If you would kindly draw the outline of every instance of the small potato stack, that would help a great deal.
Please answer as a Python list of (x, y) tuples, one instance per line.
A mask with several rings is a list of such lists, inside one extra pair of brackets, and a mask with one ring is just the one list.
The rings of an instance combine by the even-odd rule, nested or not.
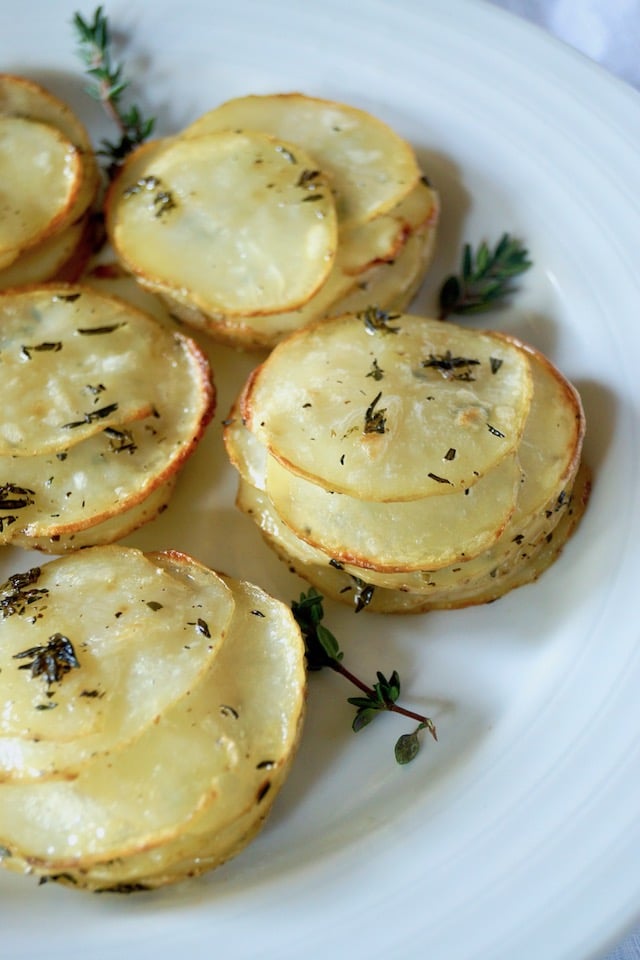
[(240, 476), (237, 505), (257, 523), (268, 543), (292, 568), (330, 597), (381, 612), (407, 612), (488, 602), (537, 576), (556, 556), (575, 527), (588, 499), (589, 481), (586, 469), (578, 473), (585, 425), (577, 391), (542, 354), (511, 337), (410, 315), (391, 315), (373, 308), (313, 325), (282, 342), (248, 380), (228, 419), (225, 432), (227, 451)]
[(304, 643), (290, 609), (251, 584), (220, 576), (184, 554), (169, 552), (146, 554), (129, 547), (95, 547), (16, 574), (0, 587), (0, 845), (0, 861), (6, 868), (90, 890), (122, 892), (153, 888), (201, 874), (237, 854), (260, 829), (289, 770), (301, 732), (305, 700)]
[(113, 542), (157, 515), (167, 505), (179, 470), (195, 449), (214, 411), (215, 395), (209, 363), (199, 346), (190, 338), (169, 331), (150, 316), (122, 300), (81, 285), (48, 284), (0, 293), (0, 400), (3, 411), (0, 427), (0, 543), (39, 549), (58, 554), (81, 547)]
[(37, 84), (22, 77), (0, 74), (0, 176), (3, 194), (7, 199), (0, 218), (0, 290), (54, 279), (75, 280), (80, 274), (91, 252), (90, 214), (101, 180), (88, 133), (68, 105)]
[(107, 229), (113, 247), (120, 260), (142, 285), (165, 299), (176, 316), (227, 344), (248, 349), (271, 348), (290, 332), (322, 317), (360, 308), (374, 302), (387, 309), (403, 309), (414, 294), (432, 258), (439, 212), (438, 196), (423, 176), (411, 146), (384, 124), (363, 110), (299, 94), (249, 96), (229, 101), (201, 117), (178, 136), (146, 144), (130, 156), (108, 194), (106, 204)]

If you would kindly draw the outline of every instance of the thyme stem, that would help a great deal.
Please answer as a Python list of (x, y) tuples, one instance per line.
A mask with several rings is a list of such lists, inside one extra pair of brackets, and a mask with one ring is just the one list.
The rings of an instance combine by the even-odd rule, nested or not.
[(117, 128), (121, 139), (115, 143), (104, 139), (99, 153), (109, 159), (108, 174), (113, 177), (126, 155), (150, 136), (156, 123), (154, 118), (146, 118), (135, 104), (126, 111), (122, 104), (122, 97), (130, 82), (124, 79), (122, 67), (113, 65), (111, 53), (111, 39), (108, 21), (101, 5), (95, 11), (92, 21), (86, 20), (77, 12), (73, 18), (73, 24), (77, 37), (80, 55), (86, 66), (86, 71), (92, 82), (87, 89), (88, 94), (101, 103), (107, 115)]
[(366, 683), (343, 664), (343, 654), (335, 637), (321, 622), (324, 616), (323, 597), (312, 587), (307, 594), (301, 593), (299, 601), (292, 601), (291, 608), (304, 638), (308, 669), (319, 670), (327, 666), (342, 676), (360, 691), (365, 696), (347, 698), (356, 709), (356, 715), (351, 728), (356, 732), (368, 725), (379, 712), (386, 711), (396, 713), (415, 721), (419, 724), (412, 733), (402, 735), (395, 744), (395, 759), (402, 764), (410, 762), (419, 750), (418, 733), (425, 728), (437, 741), (436, 727), (431, 719), (417, 712), (404, 707), (397, 703), (400, 692), (400, 678), (395, 670), (388, 679), (378, 670), (377, 683), (372, 686)]

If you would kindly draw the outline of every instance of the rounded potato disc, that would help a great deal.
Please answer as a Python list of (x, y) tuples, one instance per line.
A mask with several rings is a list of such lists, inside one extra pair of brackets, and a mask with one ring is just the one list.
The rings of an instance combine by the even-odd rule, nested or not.
[(409, 500), (426, 496), (447, 494), (470, 487), (519, 445), (529, 410), (532, 391), (530, 364), (525, 351), (494, 334), (410, 315), (389, 316), (373, 308), (361, 313), (334, 318), (295, 333), (279, 345), (255, 372), (244, 397), (242, 415), (249, 428), (284, 466), (329, 489), (372, 500)]
[(186, 293), (193, 304), (208, 313), (224, 316), (263, 314), (297, 307), (311, 297), (327, 278), (335, 256), (337, 233), (335, 209), (330, 185), (303, 149), (262, 134), (224, 131), (186, 139), (179, 138), (145, 146), (131, 156), (109, 194), (107, 205), (107, 225), (114, 248), (130, 269), (147, 282)]

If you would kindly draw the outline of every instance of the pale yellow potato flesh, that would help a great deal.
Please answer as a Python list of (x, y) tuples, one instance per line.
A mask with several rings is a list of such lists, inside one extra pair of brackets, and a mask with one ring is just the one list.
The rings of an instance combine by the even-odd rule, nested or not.
[(92, 526), (73, 532), (45, 537), (29, 536), (19, 533), (13, 536), (11, 545), (56, 555), (62, 555), (93, 546), (101, 546), (114, 543), (129, 535), (161, 514), (168, 506), (176, 485), (177, 477), (174, 475), (134, 506), (110, 517)]
[(150, 292), (162, 297), (173, 314), (190, 326), (204, 331), (217, 341), (246, 350), (270, 350), (289, 334), (326, 317), (369, 308), (375, 303), (377, 309), (398, 311), (407, 307), (416, 292), (433, 257), (436, 235), (435, 227), (417, 229), (408, 236), (393, 262), (374, 263), (362, 273), (355, 276), (344, 271), (341, 266), (342, 251), (339, 245), (334, 266), (327, 280), (316, 294), (297, 310), (260, 316), (238, 318), (214, 319), (188, 303), (188, 297), (169, 292), (166, 288), (140, 280)]
[(267, 463), (266, 491), (277, 513), (297, 536), (341, 562), (379, 571), (398, 572), (443, 567), (478, 555), (497, 540), (514, 511), (521, 473), (516, 454), (510, 454), (469, 489), (441, 497), (426, 497), (408, 501), (385, 502), (367, 501), (346, 494), (334, 493), (286, 469), (272, 456)]
[(40, 283), (57, 279), (80, 251), (87, 232), (87, 218), (82, 218), (60, 232), (48, 237), (40, 243), (25, 251), (11, 264), (0, 271), (0, 291), (16, 287)]
[[(193, 452), (213, 414), (215, 395), (209, 365), (203, 352), (194, 341), (157, 324), (152, 332), (151, 354), (158, 362), (148, 368), (148, 355), (140, 350), (144, 337), (135, 350), (134, 365), (145, 371), (151, 415), (137, 422), (109, 427), (66, 450), (46, 455), (23, 457), (0, 457), (0, 542), (11, 543), (16, 537), (23, 545), (26, 538), (35, 537), (38, 544), (57, 536), (69, 536), (83, 530), (83, 546), (91, 542), (90, 528), (94, 528), (99, 543), (104, 532), (98, 525), (140, 504), (156, 489), (169, 481)], [(110, 335), (96, 334), (85, 339), (103, 350)], [(101, 295), (83, 288), (88, 299), (102, 299)]]
[(421, 178), (406, 198), (388, 212), (362, 224), (344, 228), (340, 234), (340, 259), (342, 270), (347, 274), (357, 276), (377, 263), (394, 261), (402, 250), (408, 238), (417, 230), (435, 229), (439, 221), (440, 207), (438, 195), (426, 181)]
[(77, 148), (54, 127), (29, 119), (0, 115), (0, 267), (6, 267), (14, 261), (20, 253), (60, 229), (73, 207), (83, 175), (82, 157)]
[(140, 736), (109, 755), (88, 761), (74, 782), (42, 781), (28, 785), (4, 784), (0, 787), (0, 841), (8, 852), (2, 862), (7, 868), (49, 877), (89, 889), (133, 890), (173, 882), (214, 867), (238, 852), (260, 828), (289, 770), (298, 743), (304, 714), (306, 685), (303, 639), (289, 608), (252, 585), (213, 573), (189, 557), (171, 552), (147, 555), (148, 561), (188, 588), (206, 579), (225, 585), (233, 599), (233, 614), (227, 635), (208, 668), (191, 691), (181, 696)]
[(40, 287), (6, 292), (0, 296), (0, 397), (3, 413), (0, 429), (0, 456), (28, 457), (64, 451), (111, 426), (122, 426), (151, 415), (158, 392), (157, 379), (167, 365), (165, 350), (169, 341), (152, 318), (121, 300), (98, 294), (88, 288), (44, 284)]
[(225, 130), (259, 130), (298, 144), (314, 158), (319, 169), (329, 176), (336, 201), (339, 220), (343, 225), (363, 223), (392, 209), (408, 194), (420, 178), (421, 174), (412, 147), (384, 123), (365, 111), (350, 106), (297, 93), (243, 97), (228, 101), (199, 118), (182, 133), (182, 137), (194, 137), (206, 132)]
[[(457, 525), (455, 516), (440, 527), (432, 527), (436, 547), (440, 536), (442, 557), (459, 547), (458, 558), (446, 564), (428, 563), (384, 568), (381, 561), (388, 557), (390, 545), (399, 541), (397, 508), (416, 509), (421, 501), (373, 503), (351, 495), (332, 493), (330, 486), (312, 483), (269, 456), (259, 434), (250, 431), (242, 416), (252, 384), (249, 379), (227, 418), (224, 435), (228, 457), (241, 476), (237, 505), (251, 516), (277, 554), (322, 590), (325, 581), (338, 586), (338, 597), (350, 602), (372, 592), (378, 597), (373, 609), (392, 611), (398, 606), (392, 596), (402, 596), (402, 610), (460, 606), (492, 593), (497, 577), (504, 585), (517, 580), (504, 574), (524, 563), (554, 540), (556, 526), (575, 506), (571, 493), (581, 457), (586, 422), (578, 393), (552, 363), (537, 350), (513, 338), (496, 333), (496, 338), (507, 340), (529, 359), (533, 391), (522, 439), (513, 455), (519, 464), (520, 476), (515, 492), (515, 508), (505, 524), (496, 527), (494, 540), (477, 553), (459, 548), (466, 524)], [(480, 491), (490, 478), (497, 482), (503, 461), (469, 489), (469, 493), (431, 499), (434, 507), (444, 511), (446, 506)], [(420, 543), (420, 526), (407, 526), (407, 555)], [(374, 545), (367, 553), (362, 549), (363, 541), (369, 545), (369, 537)], [(382, 521), (385, 510), (395, 520)]]
[(267, 452), (256, 436), (246, 429), (237, 413), (237, 404), (226, 420), (224, 436), (229, 458), (244, 479), (266, 493), (279, 517), (296, 536), (335, 561), (364, 568), (362, 577), (374, 571), (404, 571), (434, 569), (469, 559), (488, 549), (500, 536), (514, 511), (521, 482), (521, 470), (517, 455), (511, 454), (468, 490), (444, 497), (392, 502), (365, 501), (349, 495), (334, 493), (288, 470)]
[(288, 608), (269, 597), (259, 587), (224, 576), (234, 595), (236, 606), (229, 636), (219, 654), (210, 676), (212, 714), (209, 720), (213, 737), (218, 726), (235, 736), (241, 758), (237, 765), (224, 773), (218, 783), (218, 795), (202, 814), (192, 820), (172, 840), (112, 863), (94, 864), (89, 870), (73, 872), (74, 883), (91, 888), (106, 889), (133, 883), (151, 887), (175, 882), (211, 869), (238, 853), (261, 827), (286, 778), (295, 755), (303, 721), (306, 685), (301, 640)]
[(189, 139), (168, 140), (135, 153), (125, 165), (107, 201), (107, 228), (117, 254), (134, 273), (175, 291), (187, 291), (191, 303), (214, 316), (259, 315), (296, 307), (312, 296), (325, 280), (334, 261), (337, 239), (335, 207), (329, 185), (322, 174), (304, 179), (315, 165), (301, 148), (257, 133), (220, 132)]
[(526, 353), (491, 333), (471, 330), (412, 315), (386, 317), (373, 310), (331, 319), (295, 333), (278, 346), (255, 372), (244, 397), (242, 415), (248, 427), (286, 467), (333, 490), (372, 500), (408, 500), (431, 495), (444, 495), (470, 487), (519, 445), (529, 411), (532, 389), (530, 366)]
[[(1, 588), (0, 644), (2, 707), (0, 718), (0, 752), (5, 776), (13, 770), (17, 776), (63, 775), (76, 771), (94, 755), (135, 736), (194, 684), (211, 662), (226, 632), (235, 605), (230, 590), (221, 582), (194, 578), (187, 584), (136, 549), (110, 545), (76, 553), (10, 578)], [(51, 638), (59, 635), (69, 639), (78, 663), (50, 684), (46, 674), (36, 673), (29, 667), (36, 654), (23, 655), (24, 651), (47, 647)], [(23, 740), (24, 760), (18, 761), (16, 740)], [(42, 768), (35, 760), (42, 756)]]
[[(68, 213), (68, 221), (66, 225), (70, 225), (87, 211), (95, 199), (100, 183), (100, 174), (90, 137), (86, 129), (69, 105), (40, 85), (23, 77), (7, 74), (0, 74), (0, 116), (26, 118), (46, 124), (60, 131), (78, 150), (82, 159), (82, 180), (74, 202)], [(37, 277), (40, 281), (46, 277)]]

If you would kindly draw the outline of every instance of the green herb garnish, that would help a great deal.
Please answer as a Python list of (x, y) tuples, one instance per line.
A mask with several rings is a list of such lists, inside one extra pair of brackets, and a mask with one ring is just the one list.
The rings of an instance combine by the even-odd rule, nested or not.
[(35, 646), (14, 655), (14, 659), (26, 659), (30, 661), (19, 666), (19, 670), (29, 670), (32, 677), (43, 676), (48, 686), (61, 681), (66, 674), (72, 669), (80, 666), (71, 641), (59, 632), (50, 637), (47, 644)]
[(314, 672), (327, 667), (340, 674), (360, 690), (363, 695), (346, 699), (357, 709), (351, 728), (357, 732), (368, 726), (380, 712), (394, 712), (419, 722), (411, 733), (402, 735), (395, 745), (395, 756), (398, 763), (404, 764), (413, 760), (419, 749), (419, 732), (426, 729), (437, 740), (435, 724), (429, 718), (401, 706), (397, 703), (400, 693), (400, 679), (395, 669), (388, 678), (382, 672), (377, 671), (377, 681), (372, 687), (363, 682), (343, 665), (343, 654), (335, 637), (322, 622), (324, 617), (323, 598), (313, 586), (307, 593), (301, 593), (299, 600), (292, 602), (291, 609), (303, 635), (308, 669)]
[(444, 321), (451, 313), (462, 314), (470, 314), (486, 311), (513, 293), (512, 279), (524, 272), (531, 266), (528, 250), (518, 241), (505, 232), (492, 252), (486, 242), (481, 243), (475, 255), (470, 244), (464, 246), (459, 274), (449, 276), (442, 285), (439, 297), (440, 319)]
[(120, 131), (120, 139), (114, 142), (104, 139), (98, 153), (109, 160), (108, 174), (112, 177), (126, 156), (149, 137), (154, 129), (155, 118), (145, 118), (136, 104), (125, 109), (122, 102), (123, 95), (129, 85), (129, 81), (124, 79), (122, 66), (112, 64), (111, 41), (108, 21), (101, 5), (95, 11), (92, 21), (86, 20), (78, 13), (73, 16), (73, 24), (79, 45), (79, 53), (86, 66), (86, 71), (92, 82), (86, 92), (103, 105), (107, 114)]

